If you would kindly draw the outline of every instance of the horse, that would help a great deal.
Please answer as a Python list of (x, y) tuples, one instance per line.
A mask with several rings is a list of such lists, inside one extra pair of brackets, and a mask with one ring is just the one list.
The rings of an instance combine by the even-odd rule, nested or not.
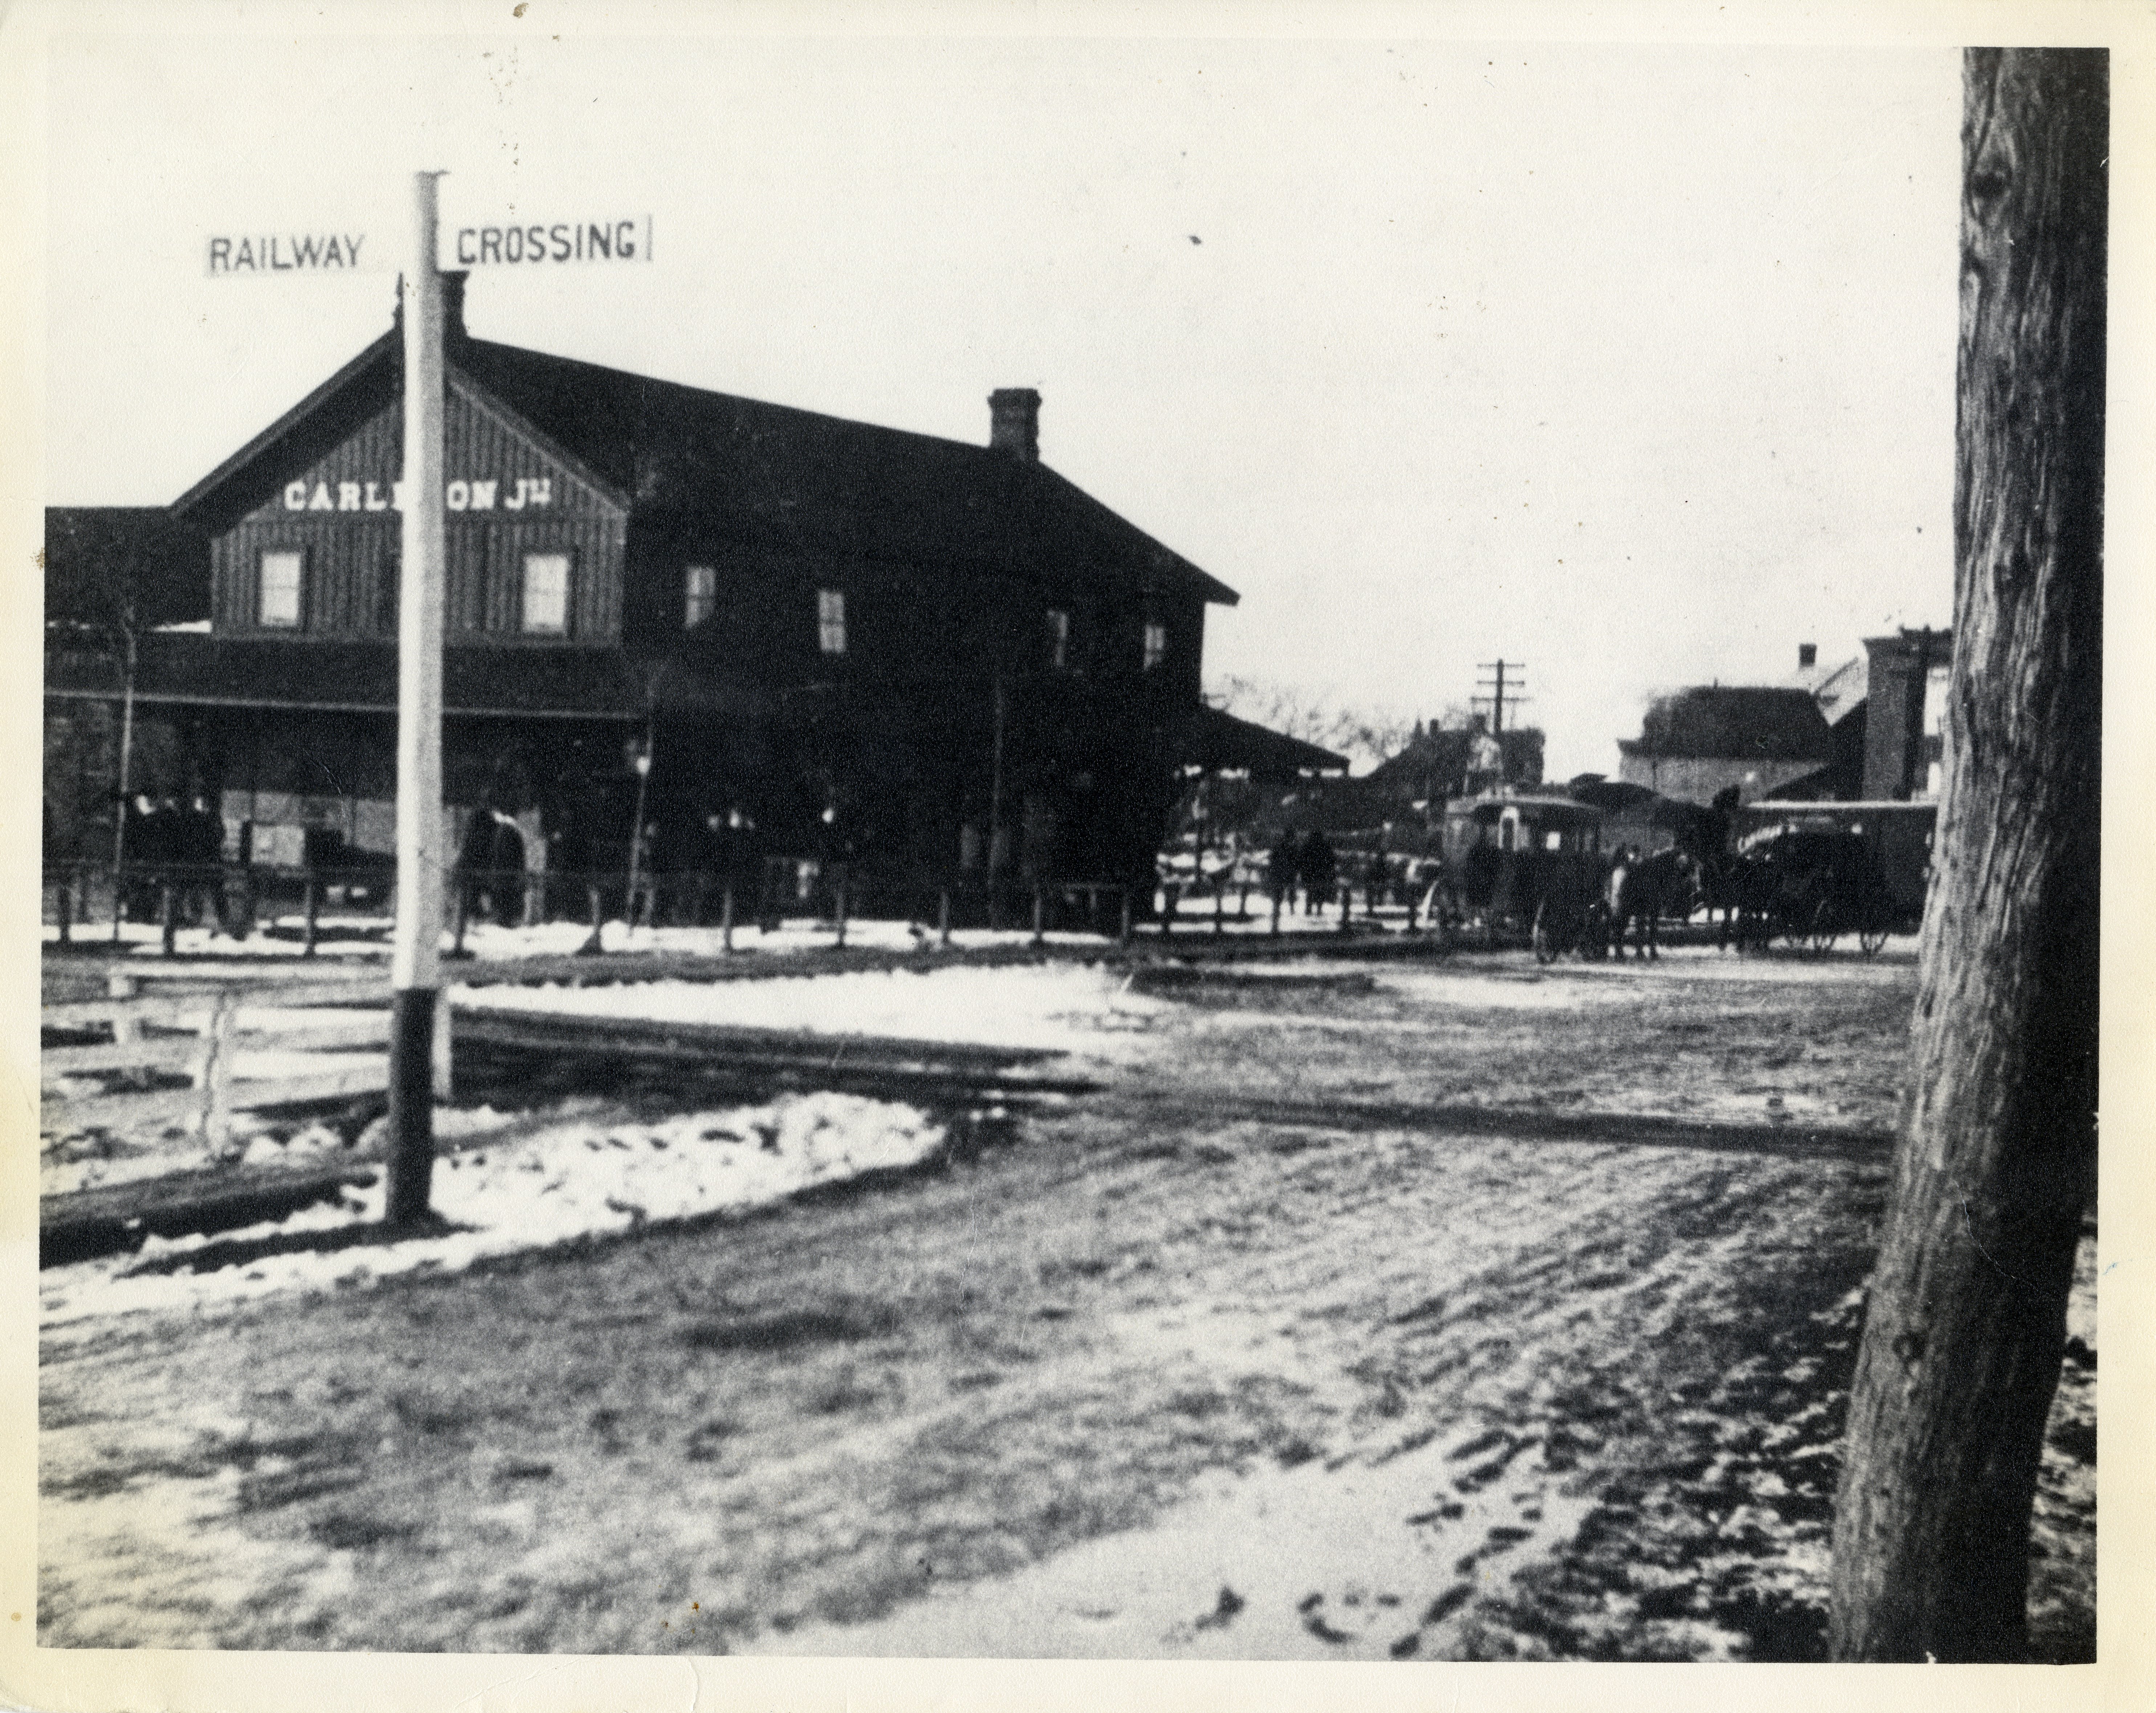
[(1644, 858), (1622, 854), (1610, 871), (1605, 891), (1613, 955), (1622, 958), (1626, 926), (1636, 923), (1634, 949), (1640, 958), (1658, 958), (1657, 924), (1663, 916), (1681, 918), (1691, 915), (1698, 895), (1700, 866), (1696, 858), (1673, 848)]

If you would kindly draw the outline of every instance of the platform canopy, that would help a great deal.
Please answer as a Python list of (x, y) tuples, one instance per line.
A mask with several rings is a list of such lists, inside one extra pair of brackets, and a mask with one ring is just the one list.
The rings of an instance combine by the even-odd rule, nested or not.
[(1314, 773), (1347, 772), (1348, 759), (1315, 745), (1203, 705), (1194, 712), (1184, 731), (1179, 759), (1181, 765), (1209, 772), (1245, 772), (1260, 778), (1291, 778)]

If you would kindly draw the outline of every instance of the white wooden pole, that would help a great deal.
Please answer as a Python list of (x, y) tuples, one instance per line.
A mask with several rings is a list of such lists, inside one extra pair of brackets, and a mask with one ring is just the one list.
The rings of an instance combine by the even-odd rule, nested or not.
[(393, 1225), (414, 1223), (428, 1212), (433, 1154), (433, 1069), (445, 868), (441, 758), (443, 646), (445, 582), (443, 291), (436, 265), (439, 172), (415, 174), (411, 253), (405, 274), (403, 313), (403, 488), (398, 636), (399, 697), (396, 839), (398, 906), (393, 947), (393, 1013), (389, 1063), (390, 1146), (387, 1218)]

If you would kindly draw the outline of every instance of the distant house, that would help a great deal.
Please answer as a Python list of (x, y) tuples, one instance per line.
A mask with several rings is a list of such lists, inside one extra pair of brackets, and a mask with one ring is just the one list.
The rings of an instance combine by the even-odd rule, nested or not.
[(1859, 653), (1836, 662), (1820, 660), (1816, 644), (1799, 644), (1798, 669), (1789, 683), (1810, 695), (1829, 724), (1833, 742), (1833, 759), (1816, 773), (1784, 785), (1778, 794), (1785, 799), (1804, 800), (1850, 799), (1862, 797), (1868, 721), (1868, 654)]
[(1373, 801), (1383, 801), (1396, 819), (1426, 806), (1432, 818), (1440, 815), (1445, 800), (1487, 789), (1506, 787), (1532, 787), (1543, 783), (1545, 736), (1538, 727), (1514, 727), (1492, 736), (1487, 730), (1486, 717), (1477, 714), (1466, 728), (1418, 727), (1406, 745), (1359, 782)]
[(1704, 804), (1733, 786), (1745, 801), (1778, 794), (1830, 766), (1835, 757), (1832, 729), (1813, 695), (1799, 686), (1716, 686), (1692, 687), (1659, 699), (1649, 709), (1638, 740), (1620, 740), (1620, 780), (1676, 799)]
[(1871, 801), (1935, 800), (1939, 793), (1943, 767), (1943, 719), (1953, 644), (1952, 630), (1922, 628), (1866, 639), (1868, 693), (1860, 795)]

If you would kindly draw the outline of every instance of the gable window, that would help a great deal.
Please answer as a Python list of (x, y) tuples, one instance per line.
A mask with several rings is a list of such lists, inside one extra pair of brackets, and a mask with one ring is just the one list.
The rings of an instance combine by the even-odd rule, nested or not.
[(1167, 628), (1164, 623), (1158, 622), (1147, 622), (1144, 626), (1142, 664), (1145, 670), (1152, 670), (1161, 666), (1166, 658), (1168, 642)]
[(1062, 671), (1068, 669), (1070, 614), (1066, 609), (1050, 608), (1045, 614), (1050, 664), (1053, 670)]
[(711, 566), (692, 565), (685, 567), (684, 581), (684, 628), (692, 628), (709, 619), (716, 610), (716, 570)]
[(566, 635), (570, 560), (566, 553), (526, 552), (523, 556), (521, 629), (527, 635)]
[(258, 622), (264, 628), (292, 628), (300, 626), (304, 554), (298, 551), (264, 551), (260, 554)]
[(820, 589), (818, 597), (819, 645), (823, 654), (833, 656), (844, 655), (847, 648), (845, 598), (842, 590)]

